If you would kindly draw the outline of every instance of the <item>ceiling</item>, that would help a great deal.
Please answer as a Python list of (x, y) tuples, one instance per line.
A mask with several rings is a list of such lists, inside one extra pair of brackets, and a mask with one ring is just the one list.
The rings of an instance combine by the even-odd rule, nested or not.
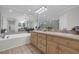
[[(18, 15), (25, 14), (30, 14), (34, 15), (36, 10), (40, 9), (39, 8), (43, 6), (44, 5), (1, 5), (2, 9), (3, 12), (9, 14), (11, 14), (9, 13), (16, 15), (14, 14)], [(72, 8), (78, 7), (78, 5), (46, 5), (46, 6), (48, 10), (45, 12), (39, 15), (44, 16), (42, 15), (50, 16), (55, 17), (53, 16), (58, 16), (62, 14), (68, 10)], [(29, 11), (30, 10), (32, 11)]]

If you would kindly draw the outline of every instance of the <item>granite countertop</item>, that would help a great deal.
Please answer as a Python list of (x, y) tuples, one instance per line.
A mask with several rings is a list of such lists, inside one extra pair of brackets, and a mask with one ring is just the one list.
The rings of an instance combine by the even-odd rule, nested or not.
[(44, 31), (46, 32), (42, 31), (33, 31), (35, 32), (47, 34), (52, 35), (64, 37), (68, 38), (75, 39), (79, 40), (79, 35), (67, 33), (57, 32), (52, 32)]

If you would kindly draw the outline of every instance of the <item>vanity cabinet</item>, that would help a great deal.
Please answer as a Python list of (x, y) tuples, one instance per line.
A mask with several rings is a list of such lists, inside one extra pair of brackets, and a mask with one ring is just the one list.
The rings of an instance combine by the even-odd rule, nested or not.
[(36, 46), (41, 52), (49, 54), (78, 54), (79, 52), (79, 40), (75, 39), (73, 39), (66, 37), (55, 35), (49, 34), (38, 32), (32, 32), (31, 35), (31, 42), (34, 46), (35, 44), (35, 48)]

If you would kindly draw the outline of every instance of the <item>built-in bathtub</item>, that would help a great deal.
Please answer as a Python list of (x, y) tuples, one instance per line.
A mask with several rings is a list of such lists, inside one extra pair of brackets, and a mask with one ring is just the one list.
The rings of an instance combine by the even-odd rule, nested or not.
[(13, 48), (26, 44), (29, 44), (30, 42), (30, 33), (20, 33), (22, 34), (18, 34), (6, 35), (5, 38), (0, 38), (0, 52), (3, 51)]

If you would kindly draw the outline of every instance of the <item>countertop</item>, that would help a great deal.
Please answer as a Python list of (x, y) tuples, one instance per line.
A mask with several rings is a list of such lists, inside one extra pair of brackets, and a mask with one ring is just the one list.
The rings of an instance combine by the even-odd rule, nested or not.
[(63, 37), (74, 39), (75, 39), (79, 40), (79, 35), (67, 33), (58, 32), (54, 32), (42, 31), (33, 31), (35, 32), (47, 34), (52, 35)]

